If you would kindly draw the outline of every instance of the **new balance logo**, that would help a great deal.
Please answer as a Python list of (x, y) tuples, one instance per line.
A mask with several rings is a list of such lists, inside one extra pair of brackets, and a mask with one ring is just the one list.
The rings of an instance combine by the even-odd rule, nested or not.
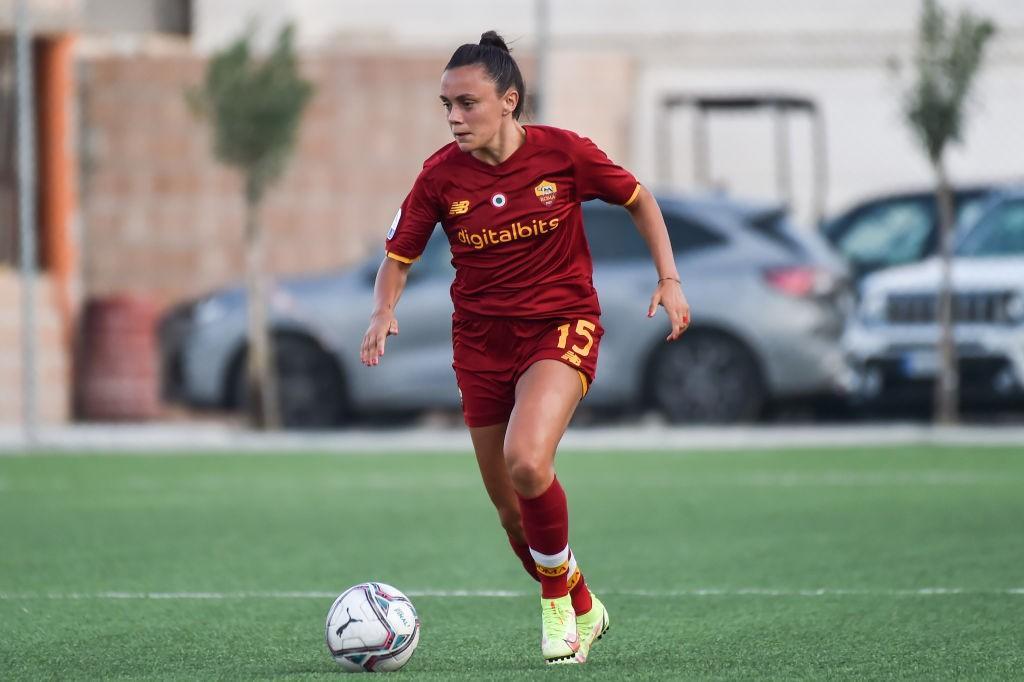
[(582, 365), (582, 361), (580, 358), (575, 352), (571, 351), (567, 351), (561, 358), (562, 360), (566, 360), (578, 367)]
[(450, 210), (449, 216), (459, 215), (467, 213), (469, 209), (469, 203), (468, 199), (463, 201), (457, 201), (452, 203)]
[(336, 636), (341, 637), (344, 631), (351, 623), (356, 622), (364, 622), (360, 619), (355, 619), (351, 616), (349, 608), (345, 610), (349, 618), (347, 622), (337, 628), (336, 632)]

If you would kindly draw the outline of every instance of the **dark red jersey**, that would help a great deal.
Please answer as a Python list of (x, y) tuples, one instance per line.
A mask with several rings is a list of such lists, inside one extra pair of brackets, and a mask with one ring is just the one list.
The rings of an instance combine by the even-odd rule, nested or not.
[(451, 290), (456, 318), (544, 318), (600, 315), (600, 307), (592, 281), (592, 263), (583, 228), (581, 202), (597, 198), (613, 204), (629, 205), (638, 196), (639, 186), (633, 175), (614, 163), (589, 140), (569, 131), (547, 126), (527, 125), (525, 142), (507, 160), (493, 167), (460, 150), (454, 142), (437, 151), (427, 161), (389, 230), (385, 248), (389, 257), (408, 263), (419, 257), (437, 223), (442, 225), (450, 242), (456, 274)]

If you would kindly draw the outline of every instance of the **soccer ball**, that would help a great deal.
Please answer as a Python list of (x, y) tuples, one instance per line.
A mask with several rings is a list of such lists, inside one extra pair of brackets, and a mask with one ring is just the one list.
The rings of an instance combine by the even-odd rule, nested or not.
[(348, 589), (335, 600), (328, 613), (326, 623), (326, 642), (333, 659), (348, 672), (376, 672), (397, 670), (406, 664), (418, 645), (420, 622), (411, 601), (400, 591), (384, 583), (370, 582), (356, 585)]

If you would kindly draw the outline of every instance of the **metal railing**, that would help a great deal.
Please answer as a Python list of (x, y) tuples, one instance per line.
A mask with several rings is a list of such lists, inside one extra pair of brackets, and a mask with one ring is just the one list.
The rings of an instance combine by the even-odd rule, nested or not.
[(19, 262), (18, 215), (18, 192), (16, 158), (17, 160), (15, 40), (9, 35), (0, 35), (0, 265), (17, 266)]

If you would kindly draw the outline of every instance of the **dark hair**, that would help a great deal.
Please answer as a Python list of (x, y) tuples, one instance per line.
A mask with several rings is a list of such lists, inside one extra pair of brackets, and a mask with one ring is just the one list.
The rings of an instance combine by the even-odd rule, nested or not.
[(479, 64), (483, 66), (488, 76), (494, 83), (499, 95), (503, 94), (511, 87), (515, 87), (519, 94), (519, 99), (513, 114), (514, 118), (518, 120), (524, 108), (526, 92), (522, 75), (518, 66), (505, 42), (499, 34), (492, 30), (483, 33), (478, 44), (463, 44), (454, 53), (444, 70), (448, 70), (459, 67)]

